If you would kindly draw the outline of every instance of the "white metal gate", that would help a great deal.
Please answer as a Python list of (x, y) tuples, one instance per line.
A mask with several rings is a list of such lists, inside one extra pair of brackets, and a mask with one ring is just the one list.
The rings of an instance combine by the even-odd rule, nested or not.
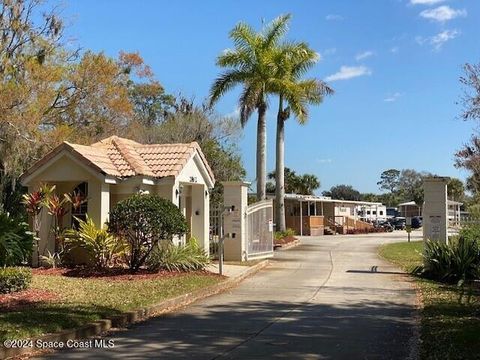
[(246, 212), (247, 222), (247, 227), (246, 231), (247, 237), (247, 259), (266, 257), (273, 256), (273, 200), (264, 200), (248, 206)]

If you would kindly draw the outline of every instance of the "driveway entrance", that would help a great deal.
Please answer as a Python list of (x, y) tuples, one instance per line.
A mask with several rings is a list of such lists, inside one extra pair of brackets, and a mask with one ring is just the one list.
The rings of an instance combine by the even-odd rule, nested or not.
[(394, 232), (390, 234), (378, 234), (351, 236), (327, 236), (302, 238), (301, 245), (293, 249), (276, 253), (272, 265), (229, 292), (203, 300), (175, 313), (134, 325), (131, 329), (114, 335), (115, 348), (107, 350), (91, 349), (79, 351), (57, 353), (51, 358), (66, 359), (82, 359), (86, 358), (105, 359), (271, 359), (402, 359), (415, 358), (417, 337), (416, 324), (416, 295), (411, 283), (396, 268), (376, 257), (376, 247), (381, 243), (405, 240), (405, 233)]

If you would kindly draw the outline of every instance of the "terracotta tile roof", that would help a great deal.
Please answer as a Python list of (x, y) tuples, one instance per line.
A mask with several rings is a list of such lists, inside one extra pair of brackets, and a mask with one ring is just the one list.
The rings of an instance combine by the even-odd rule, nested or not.
[(195, 142), (184, 144), (158, 144), (144, 145), (131, 140), (122, 138), (116, 136), (112, 136), (89, 146), (73, 144), (65, 142), (41, 159), (21, 177), (28, 176), (62, 150), (66, 149), (71, 152), (74, 156), (96, 170), (107, 175), (123, 178), (135, 176), (145, 176), (155, 178), (160, 178), (172, 176), (177, 177), (190, 158), (197, 152), (213, 182), (214, 176), (199, 145)]

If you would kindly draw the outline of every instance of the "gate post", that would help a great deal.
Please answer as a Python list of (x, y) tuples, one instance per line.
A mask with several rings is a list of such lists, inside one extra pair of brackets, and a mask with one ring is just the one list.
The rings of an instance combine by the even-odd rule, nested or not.
[(447, 177), (428, 177), (430, 178), (425, 178), (423, 183), (424, 189), (423, 222), (423, 237), (424, 241), (429, 240), (447, 243), (448, 241), (448, 216), (447, 193), (447, 185), (449, 178)]
[(222, 183), (224, 187), (224, 207), (230, 209), (234, 207), (232, 212), (225, 212), (224, 219), (224, 232), (225, 236), (224, 241), (224, 257), (226, 261), (244, 261), (246, 257), (246, 248), (247, 244), (246, 235), (246, 212), (248, 204), (248, 188), (251, 183), (239, 181), (227, 181)]

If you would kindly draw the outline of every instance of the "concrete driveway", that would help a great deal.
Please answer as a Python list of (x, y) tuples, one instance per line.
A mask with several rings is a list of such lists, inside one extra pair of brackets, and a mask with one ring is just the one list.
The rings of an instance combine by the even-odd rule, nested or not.
[(113, 334), (115, 348), (107, 350), (95, 349), (61, 352), (51, 355), (51, 359), (118, 359), (271, 359), (399, 359), (416, 358), (416, 346), (418, 338), (416, 327), (416, 294), (410, 282), (395, 268), (377, 257), (376, 249), (379, 244), (407, 240), (404, 230), (389, 234), (307, 237), (301, 238), (301, 246), (277, 253), (272, 265), (229, 292), (200, 301), (178, 312), (138, 324), (125, 331)]

